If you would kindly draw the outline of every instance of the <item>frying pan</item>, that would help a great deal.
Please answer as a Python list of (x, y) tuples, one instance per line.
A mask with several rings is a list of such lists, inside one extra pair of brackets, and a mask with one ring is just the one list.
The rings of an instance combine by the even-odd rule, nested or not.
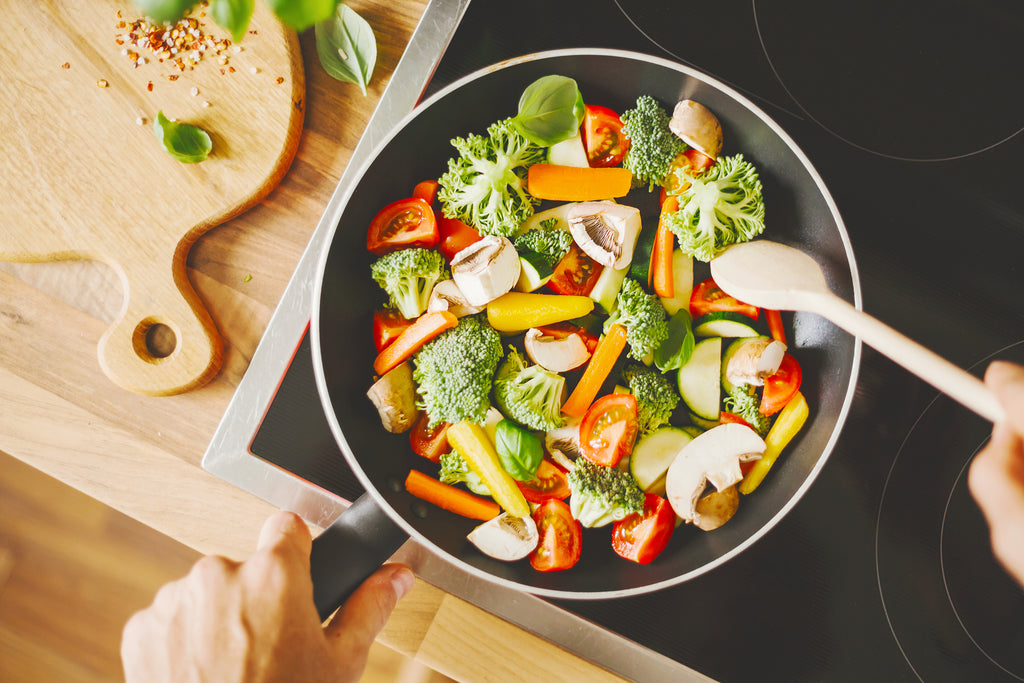
[[(368, 273), (374, 256), (365, 249), (365, 233), (374, 215), (386, 204), (409, 195), (416, 182), (441, 176), (453, 152), (451, 138), (484, 131), (491, 122), (516, 114), (521, 90), (542, 75), (560, 74), (575, 78), (586, 102), (624, 111), (643, 93), (653, 96), (670, 109), (676, 101), (689, 97), (709, 107), (720, 119), (724, 133), (724, 155), (740, 152), (759, 169), (766, 205), (766, 237), (805, 249), (823, 266), (830, 289), (860, 307), (860, 286), (849, 240), (835, 205), (817, 172), (789, 136), (758, 107), (729, 87), (686, 66), (639, 53), (599, 49), (570, 49), (538, 53), (503, 62), (462, 78), (416, 107), (375, 151), (341, 200), (339, 217), (321, 258), (311, 325), (313, 361), (318, 388), (329, 425), (346, 460), (367, 492), (315, 541), (312, 563), (316, 605), (325, 617), (409, 536), (447, 559), (462, 571), (534, 594), (556, 598), (601, 599), (641, 594), (687, 581), (728, 561), (768, 532), (797, 502), (821, 470), (837, 439), (851, 403), (860, 356), (860, 342), (815, 315), (795, 314), (789, 342), (804, 371), (802, 390), (812, 408), (809, 421), (757, 492), (745, 497), (734, 519), (716, 531), (704, 532), (685, 526), (678, 528), (666, 550), (651, 565), (641, 566), (618, 557), (611, 548), (609, 527), (584, 531), (582, 559), (568, 572), (535, 572), (526, 560), (510, 563), (483, 556), (465, 537), (477, 523), (420, 502), (405, 492), (402, 484), (411, 467), (436, 476), (437, 466), (411, 452), (408, 434), (387, 434), (366, 394), (373, 379), (372, 313), (385, 299)], [(655, 201), (656, 194), (640, 190), (640, 201)]]

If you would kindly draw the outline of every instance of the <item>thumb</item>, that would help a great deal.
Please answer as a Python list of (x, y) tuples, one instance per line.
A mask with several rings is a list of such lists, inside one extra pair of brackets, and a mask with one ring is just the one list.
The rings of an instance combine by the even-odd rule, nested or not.
[(367, 578), (339, 610), (324, 631), (335, 652), (343, 661), (364, 658), (373, 642), (386, 623), (399, 600), (410, 591), (414, 583), (414, 575), (407, 566), (399, 564), (387, 564)]

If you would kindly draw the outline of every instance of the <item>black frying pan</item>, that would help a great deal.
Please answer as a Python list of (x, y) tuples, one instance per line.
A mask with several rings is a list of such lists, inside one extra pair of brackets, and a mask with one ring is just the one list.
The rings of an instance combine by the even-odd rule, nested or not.
[(852, 398), (860, 354), (859, 342), (816, 316), (795, 314), (789, 342), (804, 369), (802, 390), (811, 407), (811, 419), (755, 494), (744, 497), (733, 520), (709, 534), (686, 526), (678, 528), (665, 552), (651, 565), (641, 566), (618, 557), (611, 549), (609, 528), (585, 530), (581, 561), (569, 571), (539, 574), (524, 560), (508, 564), (482, 555), (465, 537), (477, 523), (421, 503), (404, 491), (402, 483), (411, 467), (436, 475), (436, 466), (411, 452), (407, 434), (387, 434), (365, 393), (373, 380), (372, 312), (383, 303), (383, 295), (368, 273), (373, 257), (365, 248), (365, 234), (372, 217), (386, 204), (409, 195), (416, 182), (441, 176), (452, 153), (450, 138), (484, 131), (491, 122), (515, 114), (522, 89), (546, 74), (563, 74), (577, 80), (585, 101), (621, 111), (632, 106), (638, 94), (650, 94), (670, 109), (678, 99), (690, 98), (705, 104), (720, 118), (724, 132), (724, 154), (742, 153), (758, 167), (765, 191), (767, 238), (799, 246), (822, 263), (831, 290), (860, 306), (860, 291), (851, 246), (833, 201), (807, 158), (768, 116), (735, 91), (687, 67), (637, 53), (594, 49), (572, 49), (534, 54), (490, 67), (452, 84), (414, 110), (375, 153), (350, 190), (322, 260), (312, 319), (313, 357), (318, 386), (329, 423), (341, 449), (367, 493), (314, 544), (313, 571), (318, 607), (325, 616), (409, 536), (450, 560), (458, 569), (522, 590), (551, 597), (592, 599), (634, 595), (686, 581), (725, 562), (759, 539), (787, 513), (815, 479), (837, 439)]

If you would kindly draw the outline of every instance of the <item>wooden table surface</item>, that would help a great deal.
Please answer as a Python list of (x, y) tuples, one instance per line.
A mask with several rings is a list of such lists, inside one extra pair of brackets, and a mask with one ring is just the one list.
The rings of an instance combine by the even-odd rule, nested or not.
[[(310, 30), (300, 36), (307, 81), (305, 125), (296, 158), (281, 183), (260, 204), (202, 236), (188, 254), (189, 279), (210, 312), (225, 342), (225, 359), (221, 372), (206, 386), (171, 397), (146, 397), (118, 388), (103, 374), (97, 360), (97, 342), (122, 305), (122, 285), (111, 267), (97, 262), (71, 261), (34, 264), (0, 263), (0, 450), (202, 552), (242, 559), (254, 550), (258, 531), (273, 506), (202, 470), (200, 462), (295, 267), (426, 4), (425, 0), (396, 0), (386, 3), (352, 0), (348, 3), (373, 25), (378, 39), (378, 64), (366, 98), (357, 87), (331, 79), (319, 65)], [(459, 680), (620, 680), (595, 666), (422, 581), (400, 605), (380, 638), (383, 643)], [(0, 203), (46, 200), (26, 186), (23, 196), (0, 198)]]

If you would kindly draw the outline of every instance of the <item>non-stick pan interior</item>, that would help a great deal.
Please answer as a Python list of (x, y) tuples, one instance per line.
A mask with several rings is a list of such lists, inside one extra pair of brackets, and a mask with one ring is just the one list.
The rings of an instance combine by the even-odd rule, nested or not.
[(520, 93), (531, 81), (548, 74), (563, 74), (577, 80), (585, 101), (621, 111), (632, 106), (638, 94), (651, 94), (669, 108), (680, 98), (700, 100), (720, 118), (724, 133), (724, 154), (742, 153), (759, 168), (766, 204), (766, 238), (795, 245), (814, 255), (824, 268), (830, 287), (845, 299), (859, 303), (859, 287), (848, 241), (831, 199), (804, 157), (767, 117), (742, 97), (681, 66), (631, 53), (577, 50), (549, 53), (503, 65), (457, 83), (420, 106), (368, 164), (345, 205), (324, 263), (323, 282), (313, 327), (319, 338), (323, 376), (334, 415), (327, 415), (333, 429), (343, 432), (342, 447), (367, 487), (375, 489), (409, 530), (465, 568), (543, 594), (564, 597), (602, 597), (650, 590), (695, 576), (730, 557), (769, 529), (800, 496), (829, 454), (850, 402), (859, 354), (856, 340), (814, 315), (795, 314), (790, 331), (790, 346), (804, 369), (802, 390), (811, 407), (810, 421), (759, 489), (742, 500), (738, 514), (721, 529), (708, 533), (685, 526), (678, 528), (666, 551), (651, 565), (640, 566), (615, 556), (610, 545), (610, 528), (585, 530), (581, 561), (567, 572), (537, 573), (525, 560), (513, 563), (494, 561), (481, 554), (465, 539), (474, 522), (421, 503), (403, 491), (402, 483), (411, 467), (436, 475), (436, 466), (411, 452), (408, 434), (388, 435), (365, 394), (373, 379), (372, 313), (385, 299), (368, 274), (373, 257), (365, 248), (365, 232), (373, 216), (388, 203), (409, 196), (416, 182), (441, 176), (453, 151), (450, 138), (483, 132), (490, 123), (515, 114)]

